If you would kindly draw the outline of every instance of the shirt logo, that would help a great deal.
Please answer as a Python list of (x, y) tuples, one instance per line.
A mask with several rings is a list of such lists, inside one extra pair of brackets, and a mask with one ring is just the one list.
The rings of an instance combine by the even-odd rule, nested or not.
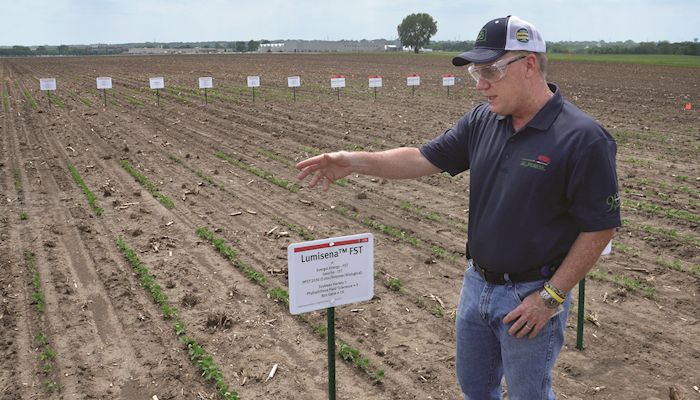
[(536, 169), (541, 171), (545, 171), (551, 161), (551, 157), (544, 155), (538, 155), (536, 159), (532, 159), (522, 158), (519, 166)]
[(621, 199), (618, 192), (613, 195), (611, 195), (606, 198), (606, 203), (609, 207), (607, 211), (610, 212), (615, 211), (619, 209), (621, 204)]

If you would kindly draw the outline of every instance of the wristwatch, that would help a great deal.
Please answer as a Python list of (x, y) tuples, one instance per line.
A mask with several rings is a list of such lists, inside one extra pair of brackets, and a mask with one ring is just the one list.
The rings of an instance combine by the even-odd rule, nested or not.
[(546, 307), (552, 309), (553, 309), (557, 308), (560, 304), (547, 290), (543, 288), (539, 293), (544, 302)]

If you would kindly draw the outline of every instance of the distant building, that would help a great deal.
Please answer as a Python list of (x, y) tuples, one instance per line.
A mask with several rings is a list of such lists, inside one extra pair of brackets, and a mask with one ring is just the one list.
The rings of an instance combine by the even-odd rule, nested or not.
[(227, 49), (221, 48), (202, 48), (198, 47), (190, 48), (164, 48), (156, 47), (158, 48), (142, 47), (128, 48), (128, 54), (133, 55), (152, 55), (175, 54), (219, 54), (227, 52)]
[(335, 41), (328, 41), (314, 40), (310, 41), (300, 40), (287, 40), (272, 43), (260, 44), (258, 51), (259, 53), (282, 52), (286, 53), (305, 52), (368, 52), (387, 51), (387, 45), (396, 46), (395, 42), (383, 40), (373, 40), (351, 41), (347, 40)]

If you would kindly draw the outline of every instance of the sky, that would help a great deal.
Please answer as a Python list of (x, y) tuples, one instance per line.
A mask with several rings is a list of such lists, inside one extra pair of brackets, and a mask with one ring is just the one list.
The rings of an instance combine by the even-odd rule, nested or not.
[(326, 40), (397, 39), (397, 27), (406, 15), (422, 12), (430, 14), (437, 21), (438, 31), (432, 40), (474, 40), (481, 27), (490, 20), (508, 15), (516, 15), (534, 24), (540, 31), (546, 41), (587, 41), (591, 40), (618, 41), (692, 41), (700, 36), (700, 0), (532, 0), (528, 1), (496, 0), (321, 0), (242, 0), (0, 0), (0, 46), (20, 45), (31, 46), (41, 45), (152, 42), (236, 41), (289, 39)]

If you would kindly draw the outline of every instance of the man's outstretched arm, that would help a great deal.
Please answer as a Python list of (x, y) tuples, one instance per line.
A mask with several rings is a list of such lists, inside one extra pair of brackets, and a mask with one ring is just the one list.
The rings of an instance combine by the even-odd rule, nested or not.
[(322, 181), (324, 191), (328, 190), (331, 183), (352, 173), (356, 173), (391, 179), (410, 179), (437, 173), (441, 171), (422, 155), (418, 148), (408, 147), (404, 147), (378, 152), (349, 152), (343, 151), (323, 154), (301, 161), (295, 166), (302, 171), (297, 176), (300, 181), (313, 174), (309, 187), (314, 187)]

